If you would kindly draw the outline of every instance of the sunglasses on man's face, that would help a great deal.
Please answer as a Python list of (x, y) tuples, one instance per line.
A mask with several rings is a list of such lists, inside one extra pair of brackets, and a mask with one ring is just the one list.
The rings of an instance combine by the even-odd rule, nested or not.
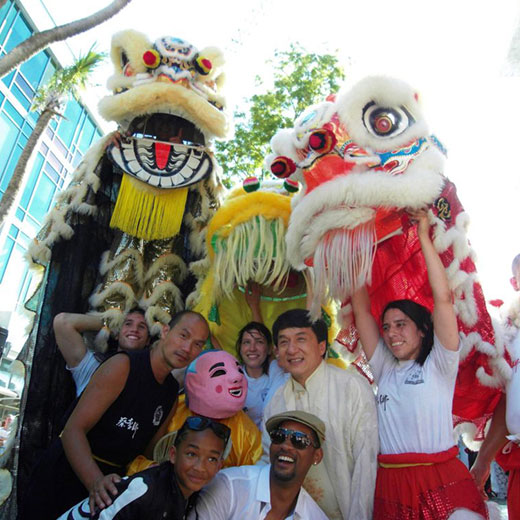
[(229, 439), (231, 432), (230, 428), (223, 424), (208, 418), (204, 417), (195, 416), (191, 416), (186, 419), (184, 424), (179, 432), (179, 434), (187, 429), (194, 431), (202, 431), (210, 428), (218, 437), (222, 439), (227, 443)]
[(274, 430), (269, 433), (271, 440), (272, 444), (281, 444), (286, 441), (288, 437), (293, 447), (299, 450), (304, 450), (310, 446), (317, 448), (319, 448), (319, 445), (315, 444), (308, 435), (302, 432), (283, 428), (279, 428)]

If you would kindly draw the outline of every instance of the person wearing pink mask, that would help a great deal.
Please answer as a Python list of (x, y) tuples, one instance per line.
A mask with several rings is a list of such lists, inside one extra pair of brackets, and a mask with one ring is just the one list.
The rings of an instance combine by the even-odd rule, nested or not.
[[(231, 429), (232, 449), (224, 461), (223, 467), (239, 466), (255, 464), (262, 454), (261, 435), (259, 430), (243, 410), (247, 395), (247, 382), (242, 367), (235, 357), (225, 351), (219, 350), (208, 350), (203, 352), (187, 366), (184, 383), (186, 395), (180, 395), (176, 412), (168, 427), (168, 432), (178, 431), (188, 416), (196, 416), (205, 417), (222, 423)], [(148, 467), (152, 463), (147, 459), (141, 456), (135, 459), (129, 467), (128, 474), (131, 475)]]

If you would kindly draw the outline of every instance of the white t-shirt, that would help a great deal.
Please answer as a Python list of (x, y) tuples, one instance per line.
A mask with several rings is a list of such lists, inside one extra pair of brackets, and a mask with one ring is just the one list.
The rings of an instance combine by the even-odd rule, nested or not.
[[(269, 482), (270, 464), (261, 466), (244, 466), (227, 468), (219, 472), (209, 485), (202, 490), (196, 505), (196, 511), (200, 520), (261, 520), (265, 518), (271, 509), (270, 498), (270, 486)], [(327, 517), (303, 487), (300, 490), (294, 512), (284, 520), (327, 520)], [(196, 516), (193, 510), (188, 519), (193, 520)]]
[(258, 428), (261, 428), (262, 421), (264, 413), (264, 408), (276, 390), (285, 383), (290, 374), (283, 373), (276, 360), (272, 360), (269, 366), (269, 374), (263, 374), (258, 378), (253, 378), (249, 376), (244, 367), (244, 373), (248, 382), (248, 391), (245, 403), (245, 410), (249, 417), (251, 418)]
[(506, 422), (507, 428), (510, 434), (509, 438), (520, 444), (520, 330), (513, 341), (508, 348), (511, 358), (513, 364), (511, 380), (507, 383), (506, 416)]
[(78, 365), (74, 367), (65, 366), (70, 371), (76, 385), (76, 396), (79, 396), (87, 385), (96, 369), (102, 364), (95, 358), (94, 354), (91, 350), (87, 350), (87, 352)]
[(445, 349), (434, 334), (434, 345), (423, 366), (413, 360), (398, 361), (386, 346), (381, 338), (369, 363), (378, 387), (376, 400), (379, 424), (380, 452), (384, 454), (419, 453), (436, 453), (450, 449), (455, 444), (453, 431), (452, 404), (459, 359), (459, 352)]

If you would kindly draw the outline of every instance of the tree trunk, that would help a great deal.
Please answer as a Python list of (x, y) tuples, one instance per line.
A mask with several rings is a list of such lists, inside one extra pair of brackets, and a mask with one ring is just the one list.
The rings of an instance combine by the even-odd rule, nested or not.
[(0, 226), (2, 225), (12, 206), (15, 200), (19, 190), (28, 165), (33, 155), (37, 149), (38, 144), (51, 120), (56, 113), (51, 109), (46, 108), (42, 111), (18, 161), (7, 188), (0, 201)]
[(19, 65), (28, 60), (38, 52), (52, 43), (66, 39), (86, 31), (98, 25), (111, 18), (127, 5), (132, 0), (114, 0), (110, 5), (91, 15), (82, 19), (57, 27), (33, 34), (31, 37), (21, 43), (0, 59), (0, 78), (6, 75)]

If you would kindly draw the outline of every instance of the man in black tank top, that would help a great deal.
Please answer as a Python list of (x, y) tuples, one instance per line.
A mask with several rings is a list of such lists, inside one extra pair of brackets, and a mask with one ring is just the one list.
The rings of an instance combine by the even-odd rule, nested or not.
[(19, 516), (20, 520), (34, 518), (53, 520), (89, 493), (91, 510), (96, 506), (101, 510), (113, 502), (109, 494), (117, 495), (115, 483), (119, 482), (125, 466), (140, 452), (151, 458), (154, 445), (166, 432), (167, 426), (174, 414), (178, 390), (178, 384), (170, 373), (173, 368), (183, 368), (200, 353), (209, 335), (209, 328), (205, 319), (196, 312), (184, 311), (174, 317), (169, 324), (163, 326), (160, 339), (149, 351), (117, 354), (102, 364), (92, 377), (66, 424), (61, 436), (48, 450), (37, 465), (28, 485)]

